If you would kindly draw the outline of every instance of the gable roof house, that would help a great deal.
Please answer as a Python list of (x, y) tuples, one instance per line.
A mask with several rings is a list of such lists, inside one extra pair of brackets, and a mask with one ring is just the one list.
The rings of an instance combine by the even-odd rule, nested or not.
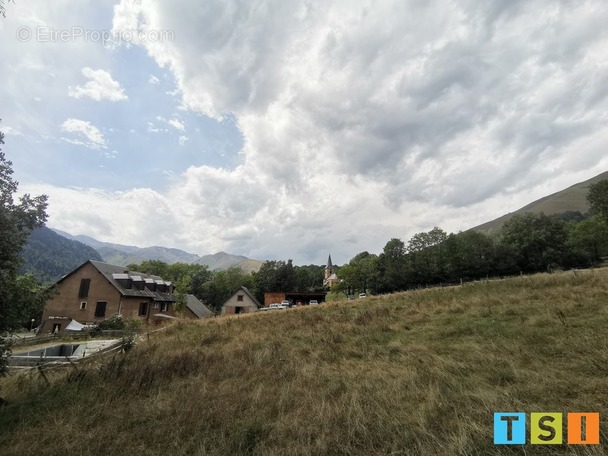
[[(123, 267), (92, 260), (88, 260), (54, 284), (55, 294), (45, 305), (39, 334), (55, 333), (64, 330), (72, 321), (86, 325), (95, 324), (113, 315), (120, 315), (127, 319), (139, 319), (145, 322), (164, 316), (175, 316), (175, 300), (172, 284), (159, 277), (130, 271)], [(70, 327), (79, 327), (76, 323)]]
[(246, 287), (242, 286), (223, 304), (221, 314), (224, 315), (230, 315), (244, 313), (251, 313), (257, 311), (261, 306), (259, 302), (249, 290)]

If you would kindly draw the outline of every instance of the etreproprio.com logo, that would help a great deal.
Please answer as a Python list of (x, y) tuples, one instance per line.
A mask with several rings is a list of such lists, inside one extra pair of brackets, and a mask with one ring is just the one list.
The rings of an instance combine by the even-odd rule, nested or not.
[(16, 34), (17, 39), (22, 42), (27, 42), (31, 41), (47, 43), (65, 43), (77, 41), (100, 43), (104, 45), (109, 44), (134, 44), (146, 42), (169, 42), (174, 41), (174, 31), (170, 30), (104, 30), (87, 29), (83, 27), (77, 26), (61, 29), (45, 26), (30, 27), (26, 26), (22, 26), (17, 29)]

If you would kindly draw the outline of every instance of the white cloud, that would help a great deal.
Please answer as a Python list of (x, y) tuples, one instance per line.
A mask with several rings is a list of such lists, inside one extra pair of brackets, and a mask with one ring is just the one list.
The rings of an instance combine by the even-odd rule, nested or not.
[[(256, 176), (257, 185), (276, 191), (265, 202), (251, 201), (258, 210), (240, 232), (250, 251), (279, 250), (276, 231), (290, 227), (283, 250), (302, 241), (315, 243), (299, 224), (310, 219), (321, 220), (325, 230), (315, 229), (318, 246), (324, 235), (329, 243), (358, 239), (351, 247), (356, 250), (379, 248), (380, 238), (405, 237), (438, 224), (449, 230), (464, 229), (518, 207), (548, 189), (557, 190), (585, 168), (588, 177), (603, 171), (599, 156), (571, 163), (572, 152), (603, 130), (608, 113), (608, 37), (601, 30), (608, 17), (608, 4), (597, 0), (581, 3), (536, 0), (529, 2), (458, 3), (385, 1), (380, 4), (371, 1), (281, 2), (268, 9), (249, 5), (246, 15), (238, 2), (210, 1), (198, 6), (183, 0), (168, 5), (160, 1), (136, 2), (124, 0), (115, 10), (114, 23), (147, 29), (180, 29), (173, 42), (141, 42), (158, 64), (173, 71), (185, 108), (219, 119), (231, 112), (244, 136), (244, 169), (226, 171), (224, 193), (243, 186), (242, 175)], [(228, 231), (241, 225), (226, 208)], [(268, 227), (267, 220), (277, 221), (279, 226)]]
[(89, 97), (97, 101), (105, 100), (118, 101), (128, 100), (127, 94), (125, 96), (124, 90), (117, 81), (113, 80), (111, 75), (108, 71), (102, 70), (94, 70), (88, 67), (82, 68), (82, 74), (90, 80), (83, 86), (69, 87), (68, 93), (70, 97), (79, 98), (84, 96)]
[(185, 129), (184, 125), (180, 120), (176, 119), (172, 119), (168, 120), (168, 122), (169, 124), (178, 130), (183, 132)]
[(65, 121), (61, 126), (62, 131), (71, 133), (75, 133), (85, 138), (85, 140), (63, 139), (73, 144), (84, 145), (89, 148), (94, 149), (106, 148), (106, 141), (100, 130), (88, 121), (70, 118)]
[[(184, 152), (195, 149), (202, 135), (214, 138), (199, 149), (206, 158), (215, 152), (221, 166), (193, 166), (183, 173), (169, 162), (163, 170), (163, 193), (140, 188), (136, 193), (74, 192), (68, 196), (81, 204), (57, 203), (53, 217), (71, 231), (85, 228), (89, 206), (80, 197), (120, 214), (104, 210), (105, 224), (94, 225), (88, 233), (121, 242), (167, 244), (206, 254), (221, 249), (252, 256), (323, 262), (330, 249), (338, 264), (362, 250), (378, 252), (391, 237), (405, 238), (438, 225), (447, 230), (464, 229), (518, 208), (535, 199), (606, 170), (608, 137), (608, 36), (603, 32), (608, 18), (608, 3), (598, 0), (579, 2), (547, 0), (476, 2), (338, 0), (299, 2), (293, 1), (177, 0), (173, 2), (124, 0), (114, 7), (113, 27), (117, 30), (176, 30), (173, 41), (142, 40), (138, 42), (161, 68), (163, 83), (175, 84), (175, 106), (159, 106), (170, 97), (156, 90), (156, 69), (146, 67), (139, 77), (158, 100), (145, 99), (146, 113), (178, 113), (155, 119), (147, 125), (149, 133), (174, 133)], [(60, 86), (64, 96), (75, 64), (64, 55), (80, 48), (47, 46), (38, 52), (24, 53), (19, 65), (9, 65), (5, 93), (20, 93), (21, 79), (36, 73), (37, 90), (19, 100), (35, 96), (54, 99), (40, 88)], [(244, 143), (237, 162), (220, 162), (223, 147), (205, 115), (239, 129)], [(135, 193), (143, 210), (162, 214), (170, 230), (159, 224), (121, 226), (129, 223)], [(81, 125), (65, 140), (98, 146), (105, 139), (88, 130)], [(22, 123), (5, 120), (25, 134), (45, 128), (25, 121), (34, 108), (13, 103), (14, 110), (22, 109)], [(79, 59), (76, 68), (104, 67), (97, 54)], [(62, 17), (40, 1), (50, 24)], [(86, 85), (70, 90), (83, 95), (99, 78), (91, 77)], [(140, 130), (135, 123), (123, 126), (123, 131)], [(63, 111), (60, 119), (78, 115)], [(112, 49), (107, 62), (119, 55)], [(137, 74), (135, 67), (124, 74)]]
[(160, 79), (153, 75), (150, 75), (149, 80), (148, 78), (148, 83), (154, 85), (159, 85), (160, 83)]
[(0, 126), (1, 129), (6, 136), (22, 136), (23, 134), (22, 132), (16, 129), (9, 126)]

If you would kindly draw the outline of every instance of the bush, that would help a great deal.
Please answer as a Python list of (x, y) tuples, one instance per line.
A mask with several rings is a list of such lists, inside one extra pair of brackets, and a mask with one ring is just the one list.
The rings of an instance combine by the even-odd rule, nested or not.
[(138, 330), (142, 328), (143, 324), (142, 320), (138, 319), (131, 319), (126, 322), (125, 327), (126, 325), (126, 329), (133, 330)]
[(11, 355), (11, 348), (12, 344), (10, 339), (8, 337), (4, 337), (0, 336), (0, 376), (5, 376), (8, 372), (8, 360)]
[(97, 327), (98, 330), (124, 330), (127, 326), (126, 322), (123, 319), (121, 315), (114, 315), (100, 322)]
[(326, 296), (326, 298), (325, 298), (327, 302), (336, 301), (346, 300), (348, 298), (346, 294), (346, 293), (339, 291), (330, 291)]

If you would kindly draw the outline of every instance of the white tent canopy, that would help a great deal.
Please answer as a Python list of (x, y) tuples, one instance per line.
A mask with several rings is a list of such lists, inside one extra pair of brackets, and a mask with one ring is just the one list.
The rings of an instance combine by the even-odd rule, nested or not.
[(85, 325), (80, 323), (75, 320), (72, 320), (67, 326), (65, 329), (65, 330), (72, 331), (81, 331), (85, 326)]

